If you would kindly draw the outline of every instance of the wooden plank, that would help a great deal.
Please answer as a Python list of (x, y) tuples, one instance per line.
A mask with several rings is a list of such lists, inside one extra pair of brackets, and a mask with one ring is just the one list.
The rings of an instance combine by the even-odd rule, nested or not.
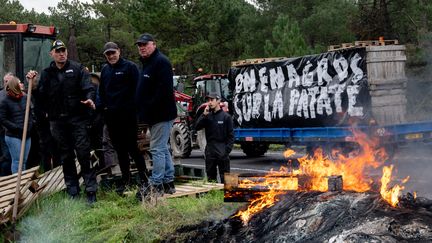
[(223, 189), (223, 184), (216, 184), (213, 186), (209, 186), (212, 184), (195, 185), (188, 183), (184, 184), (176, 185), (176, 193), (172, 194), (166, 194), (165, 193), (164, 198), (171, 198), (187, 196), (196, 196), (200, 194), (208, 192), (212, 190), (218, 190)]
[[(0, 185), (4, 184), (2, 182), (7, 180), (14, 179), (16, 180), (17, 175), (16, 173), (11, 175), (0, 177), (0, 183), (1, 181)], [(22, 179), (24, 175), (30, 174), (34, 172), (38, 171), (39, 167), (40, 166), (35, 166), (37, 167), (33, 167), (27, 170), (25, 170), (23, 171), (21, 177), (22, 175)]]
[[(0, 183), (0, 190), (2, 190), (2, 188), (11, 184), (12, 184), (16, 185), (17, 179), (16, 175), (15, 177), (4, 181)], [(35, 174), (29, 173), (26, 174), (21, 176), (21, 180), (26, 179), (31, 179), (35, 176), (33, 175)]]

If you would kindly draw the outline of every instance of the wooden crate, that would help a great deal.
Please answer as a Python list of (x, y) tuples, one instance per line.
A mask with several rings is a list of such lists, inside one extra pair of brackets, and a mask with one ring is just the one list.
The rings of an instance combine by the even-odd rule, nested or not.
[(231, 66), (235, 67), (236, 66), (241, 66), (245, 65), (258, 64), (273, 61), (278, 61), (283, 60), (288, 58), (286, 57), (277, 57), (273, 58), (264, 58), (248, 59), (235, 61), (231, 62)]

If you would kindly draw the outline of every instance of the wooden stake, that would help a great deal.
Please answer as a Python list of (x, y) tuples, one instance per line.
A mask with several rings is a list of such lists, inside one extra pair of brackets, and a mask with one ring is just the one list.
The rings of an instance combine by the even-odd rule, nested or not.
[(23, 131), (21, 146), (19, 164), (19, 166), (17, 174), (17, 181), (15, 195), (13, 208), (12, 221), (13, 225), (15, 225), (16, 220), (19, 201), (20, 195), (20, 187), (22, 171), (22, 167), (24, 156), (25, 146), (27, 133), (27, 129), (29, 117), (29, 113), (31, 101), (32, 84), (35, 77), (27, 83), (29, 83), (26, 104), (25, 115)]

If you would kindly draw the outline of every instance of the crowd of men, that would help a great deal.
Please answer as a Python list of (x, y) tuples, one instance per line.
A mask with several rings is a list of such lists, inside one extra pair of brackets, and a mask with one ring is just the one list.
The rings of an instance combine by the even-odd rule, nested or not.
[[(85, 194), (89, 204), (96, 202), (97, 183), (96, 178), (96, 168), (91, 164), (90, 153), (92, 147), (100, 148), (102, 139), (109, 138), (117, 155), (123, 179), (116, 185), (116, 191), (121, 195), (131, 183), (130, 158), (134, 160), (140, 177), (139, 188), (136, 196), (140, 200), (148, 200), (150, 196), (160, 196), (166, 193), (175, 194), (174, 177), (174, 167), (168, 144), (171, 130), (177, 111), (173, 90), (173, 70), (170, 62), (166, 56), (160, 52), (152, 35), (144, 32), (135, 42), (140, 56), (141, 69), (133, 62), (122, 57), (120, 47), (115, 42), (108, 42), (104, 45), (103, 54), (108, 62), (103, 67), (99, 77), (90, 74), (82, 64), (69, 59), (66, 45), (60, 40), (53, 41), (50, 54), (53, 60), (50, 65), (39, 73), (31, 69), (26, 75), (26, 80), (33, 85), (33, 112), (39, 141), (40, 153), (43, 166), (48, 169), (61, 164), (68, 195), (74, 199), (80, 197), (79, 175), (83, 177), (85, 186)], [(143, 157), (138, 150), (137, 141), (137, 123), (148, 125), (150, 133), (150, 151), (153, 163), (153, 168), (150, 176)], [(226, 142), (218, 138), (218, 142), (227, 144), (223, 154), (223, 163), (219, 165), (220, 173), (229, 172), (229, 162), (228, 155), (232, 148), (233, 138), (231, 117), (220, 116), (232, 130), (220, 135), (230, 137), (230, 141)], [(206, 133), (211, 134), (211, 127), (205, 122), (199, 126), (207, 128)], [(77, 173), (75, 159), (77, 159), (81, 167), (81, 173)], [(0, 133), (0, 146), (4, 150), (4, 142)], [(206, 152), (206, 156), (214, 160), (219, 159)], [(9, 73), (4, 78), (4, 83), (13, 75)], [(212, 179), (216, 179), (213, 168), (210, 173)], [(214, 125), (219, 126), (223, 123), (215, 121)], [(106, 160), (104, 165), (111, 165)], [(203, 116), (208, 115), (208, 109)], [(204, 121), (211, 121), (203, 117)], [(3, 151), (3, 156), (8, 153)], [(219, 97), (208, 97), (214, 99)]]

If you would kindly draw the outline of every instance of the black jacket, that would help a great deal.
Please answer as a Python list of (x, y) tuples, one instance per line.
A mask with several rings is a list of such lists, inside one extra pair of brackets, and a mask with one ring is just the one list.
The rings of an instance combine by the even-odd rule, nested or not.
[(230, 115), (221, 109), (215, 112), (211, 112), (206, 116), (203, 114), (199, 117), (196, 123), (196, 130), (200, 130), (205, 128), (205, 133), (207, 144), (205, 150), (206, 159), (227, 159), (229, 154), (233, 147), (234, 142), (233, 121)]
[[(6, 135), (11, 137), (22, 138), (24, 124), (27, 95), (25, 95), (19, 99), (17, 99), (7, 96), (1, 99), (0, 104), (0, 122), (2, 126), (6, 128)], [(29, 132), (27, 134), (29, 135), (32, 128), (33, 123), (33, 119), (29, 118), (28, 120), (28, 124), (27, 128)], [(29, 110), (29, 115), (33, 114)]]
[(101, 73), (101, 82), (99, 88), (99, 94), (101, 106), (109, 110), (130, 110), (135, 113), (135, 96), (136, 88), (139, 77), (139, 70), (135, 63), (122, 58), (115, 64), (113, 65), (108, 64), (103, 67)]
[(161, 122), (175, 119), (177, 115), (177, 109), (175, 101), (173, 85), (173, 75), (171, 63), (169, 61), (166, 56), (165, 56), (156, 49), (150, 57), (145, 59), (141, 59), (143, 67), (140, 73), (140, 78), (137, 86), (136, 97), (137, 110), (139, 122), (151, 125)]
[(50, 63), (50, 66), (42, 71), (38, 86), (35, 92), (35, 101), (36, 105), (40, 110), (48, 115), (49, 120), (55, 120), (62, 118), (88, 116), (90, 113), (90, 108), (79, 102), (89, 99), (95, 100), (95, 91), (94, 86), (91, 84), (89, 72), (85, 70), (83, 65), (68, 59), (65, 65), (61, 70), (57, 68), (54, 61)]

